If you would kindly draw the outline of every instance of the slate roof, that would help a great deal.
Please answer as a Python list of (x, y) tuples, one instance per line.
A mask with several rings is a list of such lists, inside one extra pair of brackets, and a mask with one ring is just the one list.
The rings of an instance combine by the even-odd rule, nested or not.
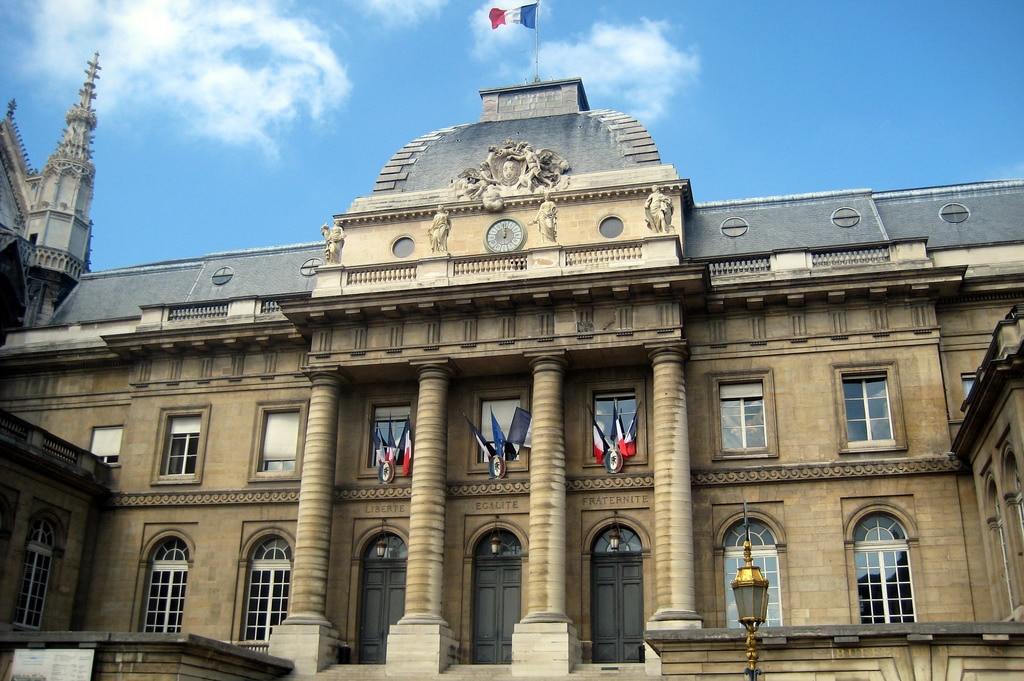
[[(785, 250), (845, 246), (924, 237), (929, 249), (987, 243), (1024, 241), (1024, 180), (990, 182), (901, 191), (873, 192), (869, 189), (696, 204), (685, 220), (685, 255), (690, 258), (709, 259)], [(940, 217), (941, 208), (951, 202), (963, 204), (970, 212), (967, 220), (959, 224), (951, 224)], [(843, 208), (855, 210), (859, 217), (855, 226), (839, 227), (831, 220), (834, 212)], [(746, 234), (729, 236), (722, 232), (723, 222), (730, 218), (740, 218), (748, 224)]]
[(476, 168), (486, 159), (488, 146), (501, 144), (507, 139), (526, 141), (536, 150), (550, 148), (571, 164), (570, 175), (626, 169), (638, 165), (657, 165), (661, 163), (659, 152), (647, 129), (633, 117), (609, 109), (510, 120), (484, 121), (436, 130), (412, 141), (395, 154), (383, 168), (375, 183), (374, 194), (445, 189), (467, 168)]
[[(78, 284), (58, 308), (50, 323), (56, 325), (139, 317), (143, 306), (205, 301), (218, 301), (244, 297), (271, 298), (310, 291), (315, 287), (315, 277), (302, 275), (302, 265), (315, 257), (322, 264), (323, 242), (294, 245), (217, 253), (200, 257), (84, 274)], [(230, 280), (220, 285), (214, 284), (213, 275), (223, 268), (231, 268)]]

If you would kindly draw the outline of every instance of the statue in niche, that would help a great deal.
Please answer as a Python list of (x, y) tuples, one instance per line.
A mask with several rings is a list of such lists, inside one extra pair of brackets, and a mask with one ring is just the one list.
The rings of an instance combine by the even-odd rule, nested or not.
[(427, 231), (429, 236), (432, 253), (447, 253), (447, 240), (451, 227), (449, 219), (449, 213), (445, 210), (443, 206), (438, 206), (438, 211), (435, 215), (431, 224)]
[(671, 198), (664, 194), (658, 186), (654, 186), (644, 205), (646, 222), (649, 229), (657, 233), (667, 233), (673, 231), (672, 222), (673, 210), (674, 210)]
[(341, 259), (342, 251), (346, 236), (340, 221), (336, 219), (333, 227), (329, 228), (326, 222), (321, 228), (321, 232), (325, 240), (324, 257), (327, 265), (337, 265), (341, 263)]
[(552, 201), (550, 192), (546, 191), (544, 194), (544, 200), (540, 205), (535, 219), (530, 222), (530, 224), (537, 224), (539, 233), (545, 242), (554, 243), (557, 238), (557, 205)]
[(472, 200), (483, 200), (485, 192), (492, 188), (491, 197), (497, 193), (504, 196), (535, 192), (539, 189), (555, 189), (565, 187), (568, 183), (567, 173), (570, 167), (569, 163), (557, 153), (548, 149), (535, 150), (529, 142), (507, 139), (503, 144), (489, 146), (487, 158), (476, 168), (466, 168), (452, 185), (457, 197)]

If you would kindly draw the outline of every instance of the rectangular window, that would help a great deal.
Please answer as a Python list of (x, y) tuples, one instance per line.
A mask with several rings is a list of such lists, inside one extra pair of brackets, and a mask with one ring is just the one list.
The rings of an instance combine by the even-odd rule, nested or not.
[(961, 379), (963, 394), (963, 398), (966, 400), (970, 394), (976, 379), (976, 374), (972, 373), (961, 374)]
[[(520, 399), (509, 399), (485, 400), (481, 401), (481, 410), (479, 428), (484, 437), (490, 441), (494, 440), (496, 436), (491, 416), (492, 412), (501, 430), (501, 434), (507, 436), (512, 422), (516, 407), (520, 407)], [(515, 455), (506, 455), (506, 459), (512, 461), (519, 460), (519, 447), (514, 445)], [(486, 456), (477, 448), (479, 463), (486, 463)]]
[(260, 641), (268, 640), (272, 629), (283, 621), (287, 614), (290, 583), (290, 567), (282, 567), (274, 569), (255, 569), (251, 570), (246, 622), (245, 640)]
[(886, 376), (871, 376), (843, 377), (842, 383), (846, 420), (848, 442), (869, 442), (894, 440), (891, 418), (889, 394)]
[(14, 620), (14, 624), (25, 628), (36, 629), (40, 628), (52, 559), (51, 555), (47, 552), (30, 549), (26, 553), (22, 581)]
[(594, 396), (593, 410), (595, 418), (606, 438), (610, 442), (614, 443), (616, 432), (613, 421), (613, 413), (617, 413), (623, 429), (627, 429), (632, 421), (636, 413), (636, 400), (634, 390), (614, 393), (603, 393)]
[(299, 434), (300, 412), (296, 411), (266, 412), (264, 416), (264, 424), (260, 471), (295, 471)]
[(397, 447), (404, 432), (404, 428), (410, 417), (410, 405), (400, 405), (396, 406), (374, 407), (372, 430), (370, 434), (370, 441), (368, 445), (369, 452), (366, 465), (371, 468), (377, 468), (376, 455), (374, 448), (374, 432), (378, 436), (383, 444), (387, 445), (390, 437)]
[(201, 422), (201, 416), (180, 416), (170, 417), (167, 445), (161, 475), (195, 475), (198, 457)]
[(146, 611), (145, 632), (156, 633), (180, 633), (189, 570), (185, 568), (157, 568), (152, 571)]
[[(767, 618), (763, 626), (782, 626), (781, 591), (780, 573), (777, 554), (773, 551), (759, 554), (756, 551), (752, 557), (753, 564), (761, 569), (762, 573), (769, 581), (769, 590), (768, 594), (769, 602)], [(727, 551), (725, 558), (725, 584), (727, 628), (738, 628), (743, 626), (738, 620), (738, 613), (735, 601), (735, 596), (731, 586), (732, 580), (736, 577), (739, 567), (745, 565), (745, 561), (741, 553)]]
[(763, 386), (761, 382), (734, 384), (720, 384), (719, 389), (722, 446), (724, 450), (761, 449), (767, 447)]
[(914, 604), (907, 552), (902, 550), (886, 550), (858, 550), (855, 555), (861, 623), (891, 623), (914, 622)]
[(118, 463), (123, 431), (123, 426), (111, 426), (107, 427), (93, 427), (90, 451), (106, 463), (111, 464)]

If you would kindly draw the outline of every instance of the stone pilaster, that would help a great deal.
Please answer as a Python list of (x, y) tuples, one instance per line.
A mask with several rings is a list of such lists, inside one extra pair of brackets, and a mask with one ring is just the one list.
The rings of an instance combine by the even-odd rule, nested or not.
[(411, 492), (405, 614), (388, 632), (387, 673), (437, 674), (455, 662), (458, 646), (447, 623), (441, 615), (445, 534), (446, 468), (448, 410), (448, 390), (452, 372), (446, 365), (431, 364), (420, 367)]
[(316, 373), (311, 377), (312, 387), (302, 466), (289, 612), (285, 621), (274, 628), (270, 642), (270, 654), (293, 660), (297, 674), (312, 674), (334, 662), (337, 657), (337, 633), (326, 617), (326, 598), (330, 556), (331, 523), (338, 437), (338, 417), (341, 380), (335, 373)]
[(690, 473), (690, 461), (684, 365), (686, 350), (681, 347), (656, 348), (650, 352), (653, 368), (653, 432), (658, 435), (651, 440), (654, 472), (654, 496), (655, 536), (654, 542), (656, 611), (648, 625), (649, 629), (688, 627), (700, 627), (700, 618), (696, 611), (693, 529), (693, 509)]
[(568, 362), (561, 356), (542, 356), (533, 360), (532, 445), (530, 460), (530, 522), (527, 598), (527, 614), (515, 627), (512, 642), (512, 674), (520, 676), (540, 676), (553, 673), (566, 674), (580, 661), (580, 646), (576, 630), (566, 614), (566, 534), (564, 392), (564, 377)]

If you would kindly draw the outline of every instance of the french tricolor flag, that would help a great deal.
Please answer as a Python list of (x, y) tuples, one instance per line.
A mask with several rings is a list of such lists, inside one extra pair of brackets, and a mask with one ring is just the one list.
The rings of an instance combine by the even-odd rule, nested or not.
[(535, 29), (536, 25), (537, 3), (532, 3), (511, 9), (505, 10), (498, 8), (494, 8), (490, 10), (489, 15), (492, 25), (492, 29), (496, 29), (503, 24), (520, 24), (528, 28)]

